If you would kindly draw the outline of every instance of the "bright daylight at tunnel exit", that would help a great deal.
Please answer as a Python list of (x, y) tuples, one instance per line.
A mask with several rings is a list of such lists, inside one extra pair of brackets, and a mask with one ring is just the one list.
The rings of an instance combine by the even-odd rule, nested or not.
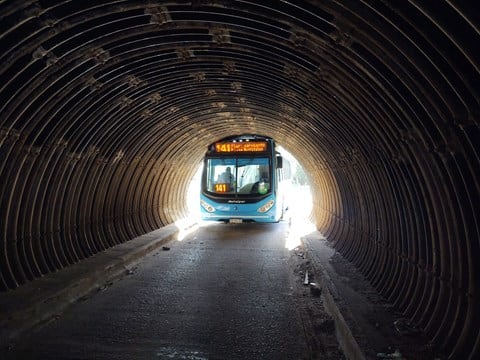
[(480, 358), (480, 19), (475, 0), (190, 0), (28, 0), (0, 0), (0, 301), (0, 353), (8, 358), (118, 359), (185, 358), (208, 359), (276, 359), (281, 358), (364, 359), (375, 358), (470, 360)]

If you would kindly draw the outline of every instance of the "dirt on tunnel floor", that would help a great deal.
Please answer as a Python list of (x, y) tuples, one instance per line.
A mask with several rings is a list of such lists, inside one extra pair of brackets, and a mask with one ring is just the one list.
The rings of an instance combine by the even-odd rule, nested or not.
[[(339, 314), (358, 346), (357, 350), (361, 352), (366, 359), (407, 359), (411, 360), (444, 359), (443, 355), (436, 352), (433, 345), (428, 342), (422, 331), (412, 324), (377, 292), (358, 270), (329, 244), (327, 240), (317, 231), (304, 237), (302, 245), (296, 250), (304, 260), (299, 271), (301, 277), (308, 271), (310, 282), (318, 283), (323, 293), (321, 298), (325, 301), (325, 296), (330, 296), (333, 300), (333, 308), (327, 306), (330, 312)], [(341, 341), (345, 334), (338, 334), (338, 326), (342, 325), (336, 319), (337, 333)]]

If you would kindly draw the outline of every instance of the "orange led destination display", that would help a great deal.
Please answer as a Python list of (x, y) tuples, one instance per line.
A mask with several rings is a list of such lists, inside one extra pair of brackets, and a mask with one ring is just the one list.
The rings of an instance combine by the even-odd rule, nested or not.
[(265, 152), (267, 149), (267, 142), (253, 141), (248, 142), (221, 142), (215, 144), (215, 151), (218, 152), (228, 153), (231, 152)]

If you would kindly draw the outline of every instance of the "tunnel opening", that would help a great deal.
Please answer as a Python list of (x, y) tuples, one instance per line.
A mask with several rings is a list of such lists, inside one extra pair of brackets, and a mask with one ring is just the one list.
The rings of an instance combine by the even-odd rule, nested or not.
[[(317, 230), (313, 220), (313, 201), (311, 192), (310, 177), (299, 161), (288, 151), (281, 146), (277, 146), (279, 152), (285, 160), (285, 162), (290, 167), (291, 177), (284, 192), (286, 206), (286, 210), (280, 221), (289, 223), (286, 238), (285, 247), (291, 250), (300, 245), (302, 237)], [(201, 178), (203, 170), (203, 163), (199, 165), (189, 183), (186, 195), (187, 211), (186, 221), (184, 220), (176, 222), (180, 229), (184, 229), (186, 224), (193, 223), (203, 227), (212, 225), (212, 222), (202, 220), (200, 216), (200, 198)], [(187, 232), (183, 230), (178, 239), (183, 239)]]
[(286, 234), (285, 247), (291, 251), (300, 245), (304, 236), (317, 230), (313, 217), (313, 206), (312, 189), (309, 175), (297, 158), (280, 145), (280, 151), (285, 158), (289, 161), (291, 168), (292, 176), (292, 180), (286, 193), (288, 208), (282, 220), (290, 223)]
[[(281, 155), (283, 162), (283, 176), (281, 188), (277, 189), (278, 195), (282, 197), (284, 212), (279, 220), (305, 224), (309, 221), (311, 225), (313, 207), (309, 177), (304, 169), (297, 159), (289, 152), (281, 146), (277, 146), (277, 156)], [(186, 198), (187, 218), (192, 222), (206, 225), (210, 222), (202, 220), (200, 212), (201, 206), (201, 197), (202, 175), (204, 168), (204, 163), (201, 163), (195, 171), (187, 186)], [(243, 172), (245, 175), (245, 168)]]
[(288, 192), (292, 182), (292, 168), (288, 159), (283, 157), (275, 140), (270, 137), (256, 134), (244, 133), (222, 138), (208, 145), (204, 157), (204, 165), (201, 179), (200, 204), (200, 216), (203, 221), (216, 221), (232, 223), (255, 222), (268, 223), (281, 221), (288, 207)]

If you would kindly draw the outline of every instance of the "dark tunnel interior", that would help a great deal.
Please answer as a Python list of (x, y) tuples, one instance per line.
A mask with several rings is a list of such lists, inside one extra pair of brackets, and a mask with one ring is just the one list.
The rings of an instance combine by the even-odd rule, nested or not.
[(480, 13), (473, 0), (405, 1), (367, 0), (249, 0), (136, 1), (8, 0), (0, 2), (0, 204), (0, 291), (12, 291), (31, 280), (69, 266), (103, 250), (187, 216), (186, 192), (209, 143), (232, 134), (250, 133), (271, 136), (300, 162), (311, 179), (314, 223), (330, 242), (367, 277), (379, 292), (416, 325), (453, 360), (480, 357), (480, 229), (480, 103)]

